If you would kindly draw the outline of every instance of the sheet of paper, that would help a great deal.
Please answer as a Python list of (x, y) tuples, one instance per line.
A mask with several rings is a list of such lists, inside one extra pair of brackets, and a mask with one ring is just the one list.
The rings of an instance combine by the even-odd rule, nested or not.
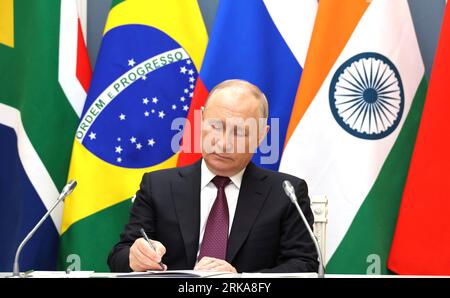
[(318, 276), (316, 272), (300, 273), (245, 273), (245, 272), (241, 274), (242, 279), (243, 278), (317, 278), (317, 275)]
[(26, 273), (26, 277), (39, 278), (89, 278), (95, 272), (93, 271), (69, 271), (71, 272), (67, 273), (64, 271), (34, 271), (27, 274)]
[(231, 273), (227, 272), (219, 272), (205, 271), (183, 270), (169, 270), (165, 271), (150, 271), (142, 272), (120, 273), (115, 276), (118, 277), (128, 277), (149, 278), (156, 277), (173, 278), (203, 278), (216, 277), (214, 276), (221, 277), (225, 277)]

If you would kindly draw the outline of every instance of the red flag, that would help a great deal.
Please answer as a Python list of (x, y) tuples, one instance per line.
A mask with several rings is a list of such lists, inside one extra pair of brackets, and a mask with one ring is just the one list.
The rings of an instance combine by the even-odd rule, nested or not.
[(398, 274), (431, 275), (450, 275), (450, 133), (450, 9), (446, 10), (426, 101), (405, 188), (395, 233), (388, 262), (388, 267)]

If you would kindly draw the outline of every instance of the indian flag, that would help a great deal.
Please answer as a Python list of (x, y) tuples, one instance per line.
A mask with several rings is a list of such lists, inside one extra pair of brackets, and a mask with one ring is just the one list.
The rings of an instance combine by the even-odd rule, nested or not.
[(311, 195), (326, 195), (328, 199), (328, 217), (326, 247), (327, 271), (331, 273), (389, 273), (386, 265), (403, 190), (421, 115), (427, 86), (424, 74), (424, 68), (407, 0), (357, 0), (347, 0), (339, 1), (325, 0), (319, 2), (318, 13), (303, 74), (298, 91), (287, 135), (287, 141), (279, 170), (307, 179)]

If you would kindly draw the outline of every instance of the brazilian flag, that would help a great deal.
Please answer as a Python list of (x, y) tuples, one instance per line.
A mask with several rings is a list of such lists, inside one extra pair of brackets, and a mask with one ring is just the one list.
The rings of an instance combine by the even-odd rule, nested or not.
[(109, 13), (92, 82), (75, 136), (68, 179), (77, 179), (78, 185), (72, 196), (65, 201), (62, 228), (60, 260), (61, 267), (77, 270), (107, 271), (107, 256), (112, 247), (119, 239), (119, 235), (127, 221), (133, 197), (145, 172), (176, 166), (179, 154), (173, 140), (182, 135), (182, 129), (173, 129), (172, 123), (187, 116), (207, 42), (207, 34), (197, 2), (190, 0), (140, 1), (115, 1)]

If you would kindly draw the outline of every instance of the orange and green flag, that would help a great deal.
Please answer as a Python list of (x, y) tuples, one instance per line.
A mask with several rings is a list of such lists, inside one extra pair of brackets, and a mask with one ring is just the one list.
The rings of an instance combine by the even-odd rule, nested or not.
[(310, 44), (287, 135), (287, 140), (279, 170), (301, 177), (308, 181), (310, 195), (326, 195), (328, 199), (328, 218), (326, 244), (327, 271), (331, 273), (388, 274), (387, 261), (405, 181), (420, 119), (427, 85), (424, 75), (424, 67), (407, 0), (378, 0), (374, 1), (358, 0), (321, 0)]

